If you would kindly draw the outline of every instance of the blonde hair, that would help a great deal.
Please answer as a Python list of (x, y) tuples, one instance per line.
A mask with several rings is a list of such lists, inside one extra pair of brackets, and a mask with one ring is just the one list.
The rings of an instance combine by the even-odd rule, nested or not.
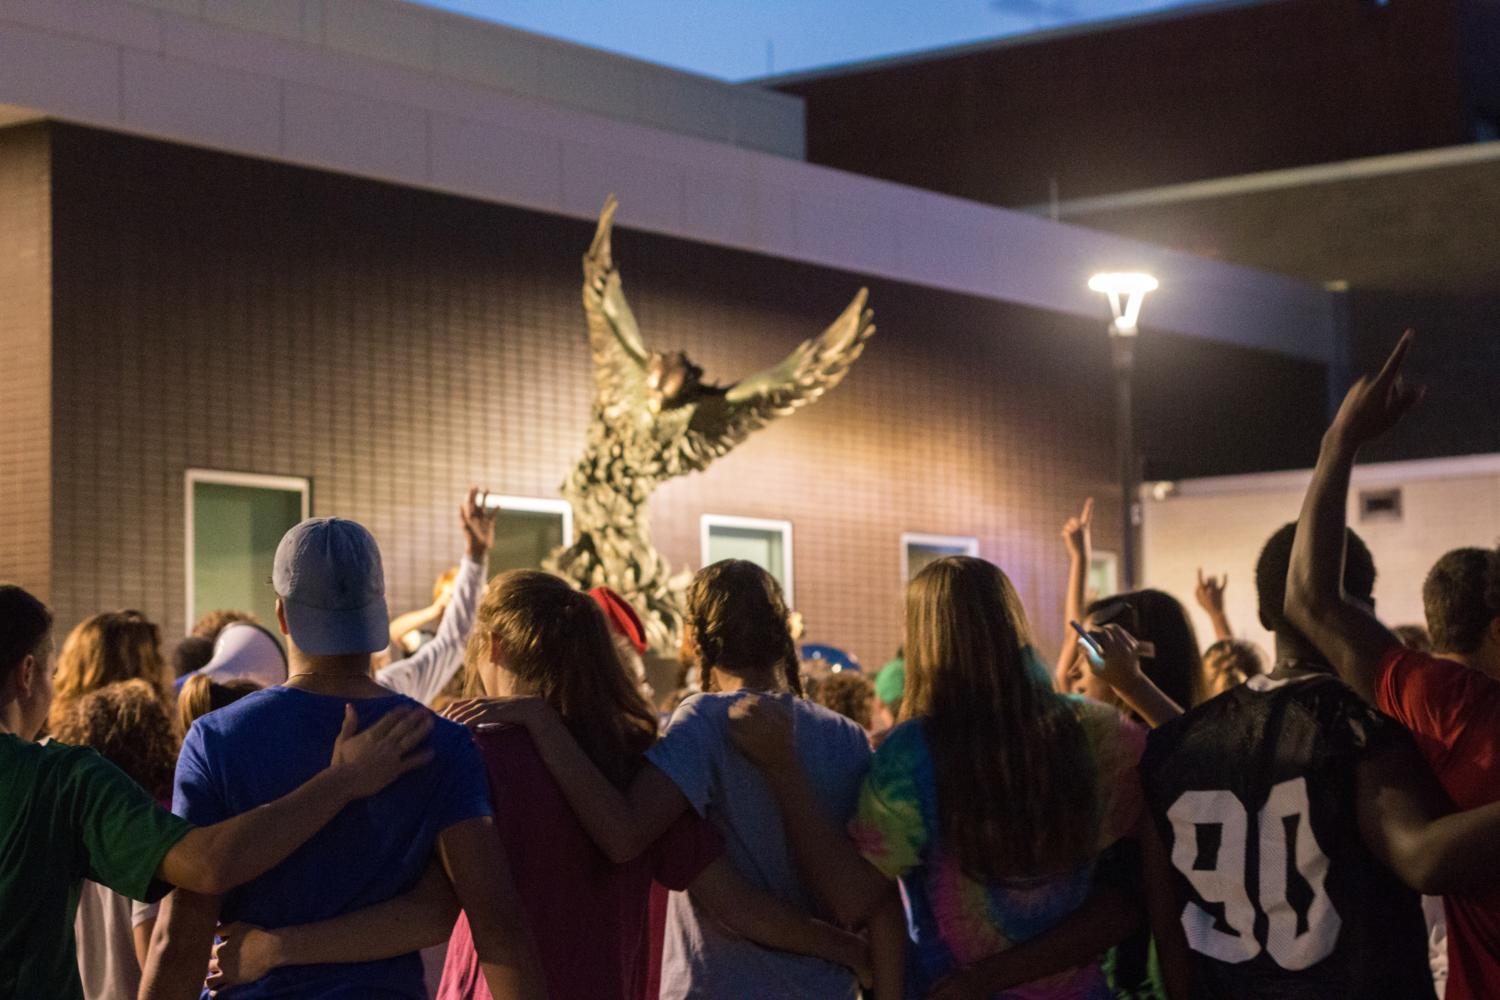
[(214, 681), (207, 675), (199, 673), (188, 677), (178, 695), (177, 713), (181, 731), (185, 734), (197, 719), (210, 712), (226, 706), (249, 694), (262, 690), (262, 685), (247, 679), (232, 679), (221, 683)]
[(110, 684), (139, 679), (152, 686), (164, 706), (170, 707), (166, 682), (166, 664), (161, 652), (158, 627), (138, 611), (127, 610), (97, 614), (83, 621), (69, 633), (58, 656), (55, 683), (55, 698), (49, 718), (49, 728), (54, 728), (73, 702)]
[(902, 720), (920, 718), (931, 755), (937, 794), (939, 835), (966, 875), (978, 881), (1037, 877), (1068, 870), (1086, 861), (1095, 848), (1102, 823), (1097, 771), (1077, 702), (1050, 690), (1046, 669), (1037, 656), (1021, 600), (1008, 577), (998, 567), (975, 557), (949, 556), (930, 563), (908, 585), (906, 603), (906, 684)]

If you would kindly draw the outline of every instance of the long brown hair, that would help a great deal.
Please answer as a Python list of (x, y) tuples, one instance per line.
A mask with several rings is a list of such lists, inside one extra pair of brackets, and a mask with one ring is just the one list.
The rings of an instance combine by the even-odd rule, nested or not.
[(479, 607), (467, 654), (469, 694), (481, 694), (478, 665), (494, 643), (507, 671), (515, 676), (518, 688), (547, 702), (557, 713), (590, 759), (618, 787), (624, 787), (639, 769), (643, 754), (657, 738), (657, 718), (618, 658), (602, 613), (593, 599), (557, 577), (536, 571), (518, 570), (498, 575), (488, 586)]
[(739, 673), (779, 667), (789, 689), (799, 695), (803, 693), (797, 649), (789, 627), (789, 613), (779, 582), (763, 568), (746, 560), (729, 559), (706, 566), (695, 575), (686, 593), (686, 615), (693, 639), (693, 647), (702, 686), (706, 689), (713, 666)]
[(1034, 648), (1024, 610), (1012, 583), (997, 566), (973, 557), (956, 556), (939, 559), (923, 569), (907, 588), (906, 684), (902, 716), (923, 718), (936, 776), (941, 839), (969, 876), (983, 882), (1057, 874), (1085, 861), (1094, 851), (1100, 823), (1096, 773), (1076, 702), (1052, 691)]
[(52, 736), (59, 742), (92, 748), (111, 761), (160, 802), (170, 796), (178, 749), (178, 740), (172, 719), (155, 688), (143, 679), (136, 679), (104, 686), (71, 702), (52, 726)]
[(159, 629), (140, 612), (127, 610), (97, 614), (80, 623), (69, 633), (58, 656), (55, 683), (55, 699), (49, 721), (49, 728), (58, 721), (71, 703), (86, 694), (112, 683), (140, 679), (152, 686), (166, 707), (170, 704), (166, 694), (166, 665), (161, 652)]

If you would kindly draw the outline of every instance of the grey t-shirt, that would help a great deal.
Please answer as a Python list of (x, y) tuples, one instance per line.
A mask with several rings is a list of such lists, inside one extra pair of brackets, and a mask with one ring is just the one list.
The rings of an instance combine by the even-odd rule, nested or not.
[[(708, 819), (724, 837), (728, 859), (742, 878), (806, 912), (816, 911), (812, 892), (799, 876), (788, 853), (779, 810), (761, 774), (732, 746), (727, 729), (728, 708), (744, 694), (698, 694), (679, 705), (663, 738), (646, 756), (677, 785), (697, 812)], [(822, 960), (764, 949), (741, 938), (698, 909), (687, 894), (675, 892), (670, 897), (664, 947), (661, 1000), (687, 998), (766, 997), (834, 1000), (857, 997), (857, 981), (849, 970)], [(831, 819), (841, 827), (852, 817), (871, 755), (866, 733), (854, 723), (805, 699), (771, 694), (793, 709), (797, 751), (813, 789)]]

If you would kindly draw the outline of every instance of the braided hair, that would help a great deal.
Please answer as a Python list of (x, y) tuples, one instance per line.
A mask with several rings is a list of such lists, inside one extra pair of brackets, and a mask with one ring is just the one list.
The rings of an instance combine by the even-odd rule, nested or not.
[(760, 566), (744, 560), (732, 559), (710, 564), (695, 575), (686, 594), (686, 615), (693, 637), (693, 651), (705, 691), (712, 667), (719, 667), (739, 674), (778, 667), (788, 689), (800, 696), (803, 692), (797, 650), (789, 625), (789, 613), (779, 582)]

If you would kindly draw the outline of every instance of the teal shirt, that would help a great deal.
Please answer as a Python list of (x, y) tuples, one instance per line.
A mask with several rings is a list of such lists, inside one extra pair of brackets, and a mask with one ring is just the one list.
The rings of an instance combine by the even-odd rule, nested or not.
[(131, 898), (148, 902), (160, 898), (170, 887), (154, 878), (166, 853), (194, 827), (159, 806), (147, 792), (93, 750), (54, 743), (40, 745), (0, 733), (0, 997), (83, 1000), (76, 958), (74, 923), (82, 879), (89, 878)]

